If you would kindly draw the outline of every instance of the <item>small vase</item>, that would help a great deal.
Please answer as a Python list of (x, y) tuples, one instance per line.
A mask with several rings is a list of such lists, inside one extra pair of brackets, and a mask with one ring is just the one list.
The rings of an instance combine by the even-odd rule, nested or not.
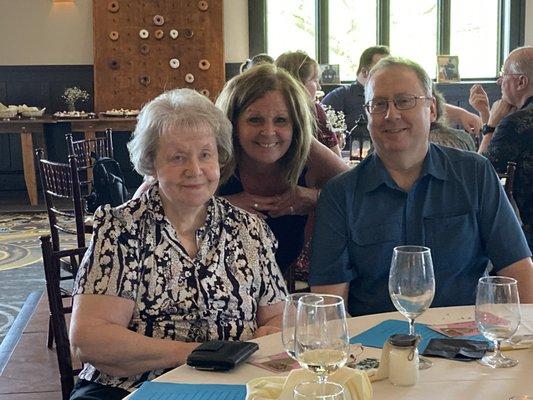
[(75, 102), (73, 101), (65, 103), (67, 104), (67, 110), (70, 112), (74, 112), (75, 110)]

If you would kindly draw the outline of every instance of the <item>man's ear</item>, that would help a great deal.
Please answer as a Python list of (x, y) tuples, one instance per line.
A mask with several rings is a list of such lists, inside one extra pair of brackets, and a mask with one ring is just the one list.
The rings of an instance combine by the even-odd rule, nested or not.
[(430, 109), (430, 122), (435, 122), (437, 118), (437, 108), (435, 96), (431, 98)]
[(524, 75), (520, 75), (518, 80), (517, 89), (522, 90), (528, 90), (529, 80), (528, 76)]

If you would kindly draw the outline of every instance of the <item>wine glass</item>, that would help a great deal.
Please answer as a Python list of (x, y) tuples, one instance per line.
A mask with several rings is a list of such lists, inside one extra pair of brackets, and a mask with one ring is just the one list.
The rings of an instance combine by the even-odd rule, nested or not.
[(315, 382), (304, 382), (296, 385), (293, 392), (295, 400), (344, 400), (344, 389), (342, 385), (332, 382), (321, 383)]
[(316, 374), (318, 383), (327, 383), (327, 377), (346, 364), (350, 349), (344, 302), (342, 297), (338, 296), (322, 294), (312, 294), (302, 297), (298, 300), (295, 339), (295, 355), (300, 365)]
[(507, 357), (502, 354), (500, 350), (500, 342), (511, 337), (519, 327), (521, 319), (520, 305), (516, 279), (499, 276), (487, 276), (479, 279), (477, 288), (475, 312), (475, 318), (478, 329), (486, 338), (493, 341), (495, 346), (495, 350), (493, 354), (486, 354), (479, 362), (484, 365), (494, 368), (511, 367), (518, 364), (518, 360)]
[[(415, 335), (415, 319), (425, 311), (431, 305), (435, 291), (435, 283), (431, 252), (429, 248), (421, 246), (399, 246), (394, 248), (389, 275), (389, 293), (392, 301), (397, 310), (409, 320), (409, 335)], [(426, 369), (432, 366), (432, 362), (426, 358), (420, 357), (420, 369)]]
[(287, 296), (286, 295), (284, 307), (282, 326), (282, 343), (287, 354), (292, 358), (296, 360), (295, 351), (295, 335), (296, 321), (297, 307), (299, 299), (304, 296), (310, 296), (310, 293), (294, 293)]

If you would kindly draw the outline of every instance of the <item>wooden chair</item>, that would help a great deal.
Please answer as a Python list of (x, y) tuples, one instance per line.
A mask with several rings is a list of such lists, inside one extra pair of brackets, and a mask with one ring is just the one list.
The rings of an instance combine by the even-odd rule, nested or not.
[(112, 130), (109, 127), (105, 132), (104, 136), (81, 140), (74, 141), (71, 133), (66, 134), (67, 147), (69, 156), (72, 155), (76, 157), (78, 173), (82, 190), (82, 197), (87, 195), (91, 192), (93, 179), (92, 172), (94, 161), (93, 155), (100, 157), (106, 157), (113, 158)]
[(56, 347), (56, 353), (58, 362), (61, 386), (63, 400), (69, 399), (69, 397), (74, 385), (74, 379), (79, 373), (81, 369), (74, 369), (71, 355), (67, 324), (66, 315), (72, 312), (72, 304), (65, 305), (65, 300), (62, 294), (60, 283), (61, 269), (60, 265), (63, 260), (67, 258), (68, 263), (77, 269), (82, 258), (86, 251), (85, 247), (63, 250), (54, 250), (50, 235), (40, 236), (47, 291), (53, 334)]
[[(60, 243), (60, 232), (75, 235), (77, 247), (85, 247), (85, 228), (84, 221), (85, 217), (82, 202), (76, 160), (75, 156), (69, 156), (69, 164), (48, 161), (43, 158), (43, 148), (36, 151), (43, 193), (49, 221), (52, 246), (53, 251), (59, 251), (62, 247)], [(60, 279), (64, 281), (69, 280), (73, 282), (78, 267), (62, 261), (61, 266), (64, 272)], [(53, 344), (53, 325), (50, 317), (48, 341), (48, 347), (51, 348)], [(63, 289), (62, 294), (63, 298), (70, 297), (70, 292)]]
[(511, 161), (507, 163), (506, 172), (502, 174), (498, 174), (500, 178), (500, 179), (505, 178), (504, 189), (505, 192), (508, 198), (512, 205), (514, 203), (513, 194), (513, 187), (516, 168), (516, 163)]

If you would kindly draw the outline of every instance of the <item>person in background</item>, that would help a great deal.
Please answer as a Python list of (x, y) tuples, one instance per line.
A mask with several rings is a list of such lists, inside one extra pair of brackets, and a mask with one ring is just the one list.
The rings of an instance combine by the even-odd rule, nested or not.
[(224, 199), (214, 196), (220, 178), (224, 179), (231, 173), (232, 145), (231, 125), (223, 113), (204, 96), (190, 89), (177, 89), (162, 94), (144, 106), (139, 115), (133, 138), (128, 145), (132, 162), (137, 172), (154, 178), (154, 183), (140, 196), (116, 208), (107, 205), (96, 210), (92, 240), (76, 277), (70, 333), (71, 348), (84, 365), (70, 399), (122, 399), (146, 380), (151, 380), (186, 361), (188, 354), (202, 342), (213, 339), (232, 340), (245, 340), (278, 331), (286, 292), (284, 280), (275, 260), (276, 241), (267, 225), (258, 217), (233, 206)]
[(478, 153), (485, 155), (493, 164), (497, 171), (505, 172), (508, 161), (516, 162), (517, 167), (513, 187), (513, 197), (516, 202), (522, 222), (522, 227), (530, 248), (533, 252), (533, 47), (528, 46), (514, 49), (506, 59), (497, 82), (501, 88), (502, 98), (495, 102), (490, 110), (488, 96), (481, 85), (472, 85), (469, 102), (479, 113), (485, 124), (482, 129), (483, 137)]
[(275, 60), (274, 64), (279, 67), (283, 68), (289, 72), (293, 77), (304, 85), (315, 107), (313, 111), (316, 115), (316, 123), (317, 127), (316, 134), (317, 139), (341, 158), (341, 150), (339, 147), (339, 141), (335, 133), (330, 130), (327, 125), (327, 119), (325, 110), (320, 103), (316, 101), (316, 97), (317, 91), (321, 89), (320, 84), (320, 66), (315, 60), (311, 58), (303, 51), (295, 51), (293, 52), (286, 52), (282, 54)]
[(242, 73), (248, 69), (252, 68), (252, 67), (263, 63), (267, 63), (271, 64), (274, 63), (274, 59), (272, 57), (265, 53), (260, 53), (249, 59), (248, 59), (241, 64), (240, 69), (240, 73)]
[[(346, 117), (347, 128), (350, 132), (354, 127), (356, 122), (361, 115), (366, 118), (364, 107), (364, 87), (367, 81), (371, 68), (381, 59), (391, 54), (387, 46), (373, 46), (364, 50), (360, 57), (357, 73), (357, 78), (355, 82), (348, 86), (341, 86), (332, 91), (325, 96), (322, 101), (322, 105), (328, 105), (338, 111), (343, 111)], [(482, 124), (481, 119), (477, 116), (459, 107), (445, 103), (446, 115), (451, 122), (461, 124), (468, 133), (473, 134), (478, 134)]]
[(423, 245), (431, 249), (435, 271), (436, 289), (432, 307), (474, 304), (478, 279), (485, 274), (489, 259), (493, 266), (491, 273), (517, 278), (521, 302), (533, 303), (533, 264), (530, 251), (508, 199), (490, 162), (485, 158), (475, 153), (429, 143), (430, 126), (437, 116), (435, 100), (432, 94), (432, 81), (424, 70), (414, 62), (394, 57), (382, 60), (371, 70), (365, 90), (368, 127), (376, 151), (354, 168), (328, 182), (320, 196), (313, 239), (309, 281), (312, 292), (337, 294), (345, 298), (351, 316), (385, 312), (395, 310), (388, 293), (388, 280), (393, 248), (400, 245)]
[(449, 127), (445, 113), (445, 100), (442, 94), (433, 86), (433, 96), (436, 102), (436, 120), (431, 123), (429, 138), (430, 142), (441, 145), (469, 151), (476, 151), (476, 144), (472, 136), (463, 130), (456, 129)]
[(229, 180), (220, 186), (219, 194), (225, 196), (232, 204), (263, 217), (272, 230), (279, 243), (276, 258), (282, 271), (286, 272), (301, 251), (307, 215), (315, 209), (320, 190), (329, 179), (348, 169), (347, 165), (337, 156), (313, 137), (314, 119), (312, 112), (313, 103), (304, 87), (285, 70), (274, 65), (263, 64), (248, 70), (227, 82), (215, 104), (228, 116), (233, 125), (234, 155), (233, 161), (234, 171)]

